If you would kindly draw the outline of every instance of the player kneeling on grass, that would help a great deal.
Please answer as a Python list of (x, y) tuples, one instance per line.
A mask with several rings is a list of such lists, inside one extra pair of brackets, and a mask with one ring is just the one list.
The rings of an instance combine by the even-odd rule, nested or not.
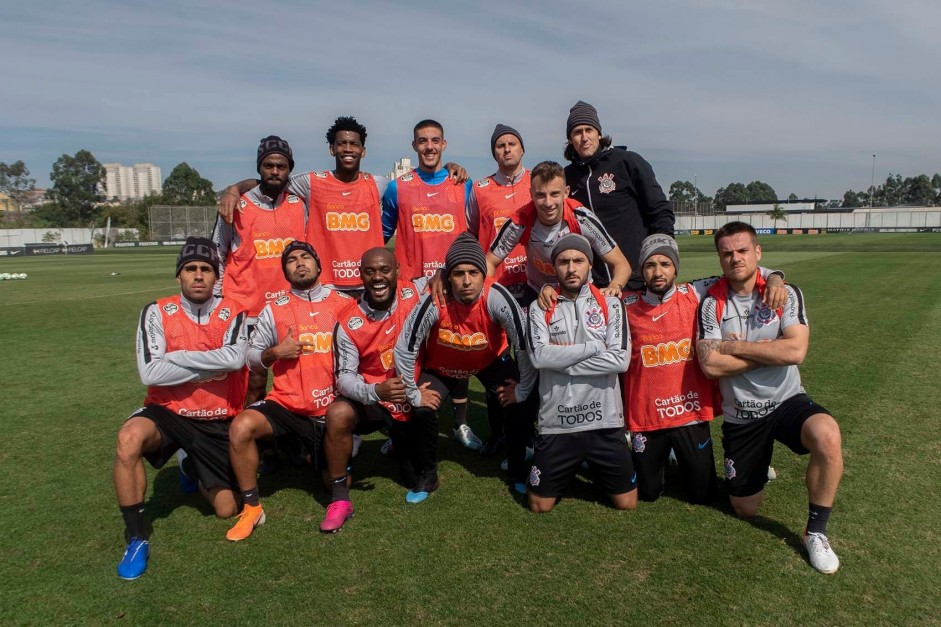
[(242, 407), (247, 386), (247, 374), (244, 368), (246, 345), (245, 314), (230, 301), (213, 295), (213, 286), (218, 275), (219, 257), (215, 244), (206, 238), (188, 238), (180, 251), (176, 273), (182, 294), (156, 301), (143, 309), (137, 339), (137, 360), (141, 381), (149, 387), (145, 405), (127, 420), (118, 433), (113, 477), (118, 502), (126, 527), (127, 548), (116, 571), (122, 579), (135, 579), (144, 573), (149, 555), (150, 525), (143, 512), (147, 482), (143, 458), (159, 469), (181, 448), (187, 453), (188, 474), (198, 480), (199, 489), (212, 505), (217, 516), (225, 518), (235, 515), (238, 508), (233, 488), (234, 482), (228, 460), (228, 424)]
[(529, 333), (533, 365), (538, 369), (540, 402), (534, 459), (529, 479), (529, 507), (536, 514), (552, 510), (584, 460), (617, 509), (635, 509), (637, 502), (636, 477), (626, 436), (618, 375), (628, 368), (630, 338), (622, 303), (618, 297), (604, 295), (589, 282), (593, 254), (589, 241), (578, 233), (562, 236), (552, 250), (551, 259), (559, 281), (559, 298), (548, 312), (534, 306), (529, 308)]
[[(354, 512), (349, 492), (351, 480), (349, 462), (352, 453), (354, 432), (364, 434), (387, 426), (400, 467), (402, 483), (413, 489), (419, 480), (414, 463), (411, 411), (402, 377), (396, 374), (394, 362), (394, 346), (408, 316), (417, 303), (427, 281), (424, 277), (411, 281), (399, 280), (399, 267), (393, 252), (377, 246), (363, 253), (360, 265), (364, 292), (358, 303), (341, 312), (334, 331), (335, 370), (339, 395), (328, 409), (326, 416), (325, 454), (332, 499), (320, 528), (322, 532), (338, 532)], [(426, 387), (421, 390), (423, 405), (440, 403), (440, 395)]]
[(289, 293), (266, 305), (258, 316), (257, 325), (250, 339), (247, 357), (248, 366), (253, 370), (272, 368), (273, 388), (266, 398), (251, 405), (237, 416), (231, 425), (229, 455), (241, 492), (244, 505), (238, 521), (227, 533), (227, 540), (238, 541), (248, 538), (254, 529), (265, 522), (265, 514), (259, 500), (257, 476), (259, 462), (256, 440), (291, 438), (300, 442), (318, 469), (323, 469), (322, 451), (323, 417), (334, 397), (333, 345), (333, 329), (338, 313), (353, 301), (319, 283), (320, 261), (314, 248), (306, 242), (294, 241), (284, 249), (281, 259), (283, 272), (291, 288)]
[[(522, 310), (507, 289), (487, 276), (486, 258), (478, 241), (468, 233), (463, 233), (450, 246), (445, 257), (446, 301), (439, 306), (432, 294), (426, 294), (407, 319), (394, 351), (396, 368), (406, 385), (406, 396), (414, 408), (412, 418), (418, 451), (416, 469), (420, 474), (418, 486), (406, 495), (407, 503), (419, 503), (438, 487), (437, 462), (437, 407), (422, 404), (422, 387), (428, 386), (443, 398), (454, 394), (472, 376), (476, 377), (501, 405), (495, 410), (503, 412), (509, 461), (510, 482), (519, 492), (525, 492), (526, 411), (522, 404), (532, 391), (535, 377), (524, 342), (525, 334)], [(519, 363), (518, 367), (508, 352), (511, 343)]]
[(788, 286), (788, 300), (782, 309), (770, 309), (761, 300), (767, 286), (757, 268), (762, 254), (755, 229), (743, 222), (730, 222), (715, 232), (715, 243), (724, 277), (710, 289), (699, 310), (700, 336), (697, 345), (698, 358), (706, 376), (718, 378), (723, 400), (723, 439), (726, 485), (735, 514), (744, 518), (754, 518), (764, 497), (764, 485), (775, 439), (799, 454), (811, 454), (805, 478), (810, 502), (804, 541), (811, 565), (821, 573), (835, 573), (840, 564), (826, 537), (826, 527), (843, 470), (840, 430), (832, 415), (805, 395), (798, 368), (809, 347), (809, 327), (802, 293), (794, 286)]

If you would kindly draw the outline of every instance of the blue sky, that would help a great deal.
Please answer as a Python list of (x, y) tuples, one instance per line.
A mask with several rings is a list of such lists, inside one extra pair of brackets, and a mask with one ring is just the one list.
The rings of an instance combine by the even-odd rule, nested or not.
[(332, 167), (323, 134), (338, 115), (354, 115), (368, 127), (366, 170), (386, 174), (396, 159), (410, 154), (411, 127), (426, 116), (442, 121), (449, 144), (445, 157), (464, 164), (475, 178), (493, 171), (488, 139), (496, 122), (512, 125), (523, 134), (529, 166), (543, 159), (561, 160), (568, 107), (581, 98), (597, 106), (605, 134), (643, 155), (653, 166), (665, 191), (676, 179), (693, 180), (709, 195), (728, 183), (764, 180), (782, 196), (841, 198), (844, 190), (868, 188), (874, 152), (877, 181), (894, 172), (907, 176), (941, 171), (941, 83), (937, 78), (937, 60), (941, 58), (941, 3), (906, 0), (803, 2), (732, 1), (584, 2), (273, 2), (245, 4), (229, 2), (35, 1), (0, 8), (0, 161), (23, 159), (42, 187), (57, 156), (86, 148), (101, 162), (155, 162), (165, 175), (184, 159), (217, 187), (252, 175), (258, 139), (273, 133), (290, 140), (300, 170)]

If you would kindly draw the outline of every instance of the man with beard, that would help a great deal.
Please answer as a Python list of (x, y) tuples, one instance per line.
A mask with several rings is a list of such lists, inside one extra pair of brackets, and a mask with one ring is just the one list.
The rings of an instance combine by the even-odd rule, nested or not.
[(237, 505), (228, 457), (228, 433), (230, 420), (242, 408), (247, 382), (244, 367), (247, 338), (244, 312), (231, 300), (212, 295), (220, 260), (214, 243), (208, 239), (189, 237), (181, 250), (175, 267), (181, 294), (151, 303), (142, 311), (137, 339), (137, 363), (141, 381), (149, 387), (144, 406), (127, 419), (118, 433), (113, 478), (119, 507), (125, 523), (127, 548), (117, 569), (118, 575), (127, 580), (135, 579), (144, 573), (149, 555), (150, 524), (143, 512), (147, 481), (143, 458), (155, 468), (161, 468), (178, 450), (186, 450), (188, 471), (219, 517), (226, 518), (236, 514)]
[[(642, 501), (654, 501), (662, 494), (667, 460), (671, 449), (675, 452), (687, 496), (691, 502), (702, 504), (712, 500), (716, 481), (710, 421), (721, 412), (721, 399), (715, 384), (704, 375), (694, 357), (697, 332), (696, 316), (700, 301), (717, 277), (676, 285), (680, 252), (673, 237), (656, 233), (643, 240), (638, 261), (645, 283), (644, 289), (627, 294), (624, 301), (631, 337), (631, 362), (623, 381), (624, 405), (632, 438), (634, 464), (637, 472), (638, 496)], [(769, 283), (764, 297), (772, 308), (783, 305), (787, 297), (782, 276), (761, 268)]]
[[(285, 189), (294, 166), (293, 153), (287, 141), (273, 135), (261, 140), (257, 153), (257, 169), (261, 179), (256, 186), (254, 180), (243, 195), (229, 187), (223, 194), (222, 201), (228, 201), (234, 210), (237, 202), (238, 210), (233, 212), (229, 221), (217, 219), (212, 235), (223, 261), (221, 267), (221, 294), (233, 300), (248, 312), (249, 335), (259, 313), (268, 301), (280, 298), (290, 288), (282, 273), (280, 259), (285, 246), (303, 235), (306, 221), (304, 205), (298, 197)], [(253, 403), (264, 394), (267, 383), (267, 371), (250, 373), (246, 405)]]
[[(355, 511), (349, 494), (350, 480), (348, 465), (352, 450), (354, 432), (365, 433), (387, 426), (400, 467), (402, 482), (411, 489), (418, 481), (414, 465), (413, 424), (403, 378), (395, 372), (393, 348), (406, 319), (418, 301), (418, 295), (424, 288), (425, 278), (412, 282), (399, 279), (398, 265), (392, 252), (382, 247), (365, 251), (360, 264), (364, 292), (357, 305), (349, 307), (340, 314), (334, 330), (334, 353), (338, 396), (326, 412), (325, 454), (332, 499), (319, 529), (328, 533), (338, 532)], [(440, 395), (426, 386), (419, 391), (421, 405), (438, 407)]]
[(621, 300), (603, 293), (589, 281), (593, 254), (589, 240), (571, 232), (558, 240), (550, 255), (559, 283), (560, 293), (556, 303), (546, 312), (535, 306), (529, 309), (529, 335), (533, 365), (538, 369), (540, 404), (535, 452), (529, 479), (529, 507), (535, 514), (551, 511), (582, 463), (587, 462), (597, 481), (617, 509), (635, 509), (637, 501), (636, 477), (625, 435), (621, 394), (618, 388), (618, 376), (628, 368), (630, 338)]
[[(466, 386), (466, 381), (473, 375), (498, 399), (505, 415), (510, 483), (519, 491), (524, 491), (525, 412), (520, 404), (530, 395), (535, 377), (524, 342), (525, 332), (520, 308), (506, 288), (486, 276), (487, 266), (482, 247), (472, 235), (465, 233), (459, 236), (449, 248), (445, 258), (445, 275), (448, 282), (449, 296), (442, 305), (431, 294), (427, 294), (409, 316), (395, 347), (396, 370), (404, 379), (407, 400), (414, 406), (412, 420), (416, 436), (418, 485), (405, 496), (409, 503), (422, 502), (438, 487), (437, 460), (437, 407), (424, 404), (420, 388), (427, 386), (443, 398)], [(508, 341), (512, 345), (519, 364), (518, 370), (508, 351)]]
[[(667, 200), (649, 163), (638, 154), (612, 145), (611, 137), (602, 135), (602, 129), (597, 110), (589, 104), (579, 100), (571, 109), (566, 125), (567, 144), (564, 157), (571, 162), (565, 169), (565, 178), (573, 198), (594, 212), (629, 260), (637, 260), (642, 240), (648, 235), (658, 233), (673, 235), (675, 219), (671, 203)], [(639, 289), (643, 283), (638, 267), (634, 268), (627, 288)], [(595, 283), (606, 286), (606, 279), (597, 266), (594, 270)]]
[(755, 517), (764, 498), (765, 473), (776, 440), (788, 446), (794, 453), (810, 456), (806, 472), (808, 516), (803, 538), (811, 566), (825, 574), (837, 572), (840, 563), (827, 538), (826, 529), (843, 470), (840, 428), (830, 413), (806, 395), (797, 366), (802, 363), (809, 347), (809, 325), (803, 296), (799, 289), (789, 284), (787, 302), (781, 309), (772, 309), (761, 302), (766, 285), (757, 267), (762, 253), (754, 227), (742, 222), (730, 222), (716, 231), (714, 238), (724, 276), (708, 292), (699, 309), (700, 334), (696, 352), (705, 375), (718, 379), (723, 400), (723, 440), (726, 486), (734, 512), (745, 520)]
[(249, 343), (247, 361), (251, 370), (274, 370), (273, 388), (266, 398), (251, 405), (234, 418), (230, 432), (230, 458), (241, 492), (244, 505), (238, 521), (227, 533), (227, 540), (238, 541), (248, 538), (256, 526), (264, 524), (266, 516), (260, 503), (257, 483), (258, 457), (256, 440), (289, 438), (301, 442), (318, 470), (323, 468), (321, 449), (323, 430), (323, 417), (334, 397), (333, 346), (333, 326), (339, 312), (351, 303), (349, 298), (320, 284), (320, 262), (315, 250), (307, 242), (295, 241), (287, 245), (282, 255), (282, 273), (291, 286), (290, 292), (265, 306), (258, 318), (258, 323)]

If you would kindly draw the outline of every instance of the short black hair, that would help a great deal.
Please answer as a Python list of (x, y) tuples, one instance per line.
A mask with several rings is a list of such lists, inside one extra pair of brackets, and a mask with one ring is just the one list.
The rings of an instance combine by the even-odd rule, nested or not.
[(425, 119), (418, 122), (415, 126), (413, 130), (413, 136), (418, 131), (424, 128), (431, 127), (436, 128), (441, 131), (443, 137), (444, 132), (443, 127), (440, 123), (435, 120), (431, 119)]
[(334, 123), (327, 131), (325, 136), (329, 145), (334, 145), (338, 132), (343, 131), (351, 131), (359, 134), (361, 144), (365, 147), (367, 134), (366, 127), (361, 124), (352, 116), (341, 116), (336, 119)]

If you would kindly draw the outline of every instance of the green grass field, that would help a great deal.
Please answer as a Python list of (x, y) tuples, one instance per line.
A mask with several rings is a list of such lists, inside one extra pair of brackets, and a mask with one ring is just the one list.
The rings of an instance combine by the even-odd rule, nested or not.
[[(812, 329), (810, 353), (802, 369), (805, 386), (814, 399), (830, 409), (842, 426), (846, 472), (828, 532), (843, 564), (836, 576), (821, 576), (808, 565), (799, 540), (807, 509), (802, 473), (807, 461), (779, 447), (772, 462), (778, 473), (757, 523), (732, 518), (723, 491), (713, 508), (686, 505), (675, 490), (633, 512), (616, 512), (588, 483), (579, 480), (553, 513), (534, 516), (505, 488), (496, 460), (483, 460), (446, 437), (449, 418), (442, 419), (440, 490), (421, 506), (406, 505), (393, 461), (380, 456), (381, 435), (369, 436), (356, 463), (355, 518), (336, 536), (322, 536), (317, 529), (329, 499), (313, 471), (290, 468), (260, 483), (269, 522), (244, 543), (231, 544), (223, 538), (231, 522), (215, 519), (199, 497), (180, 494), (175, 465), (153, 472), (147, 505), (155, 526), (149, 570), (139, 581), (123, 582), (114, 573), (123, 548), (123, 528), (111, 486), (114, 434), (144, 397), (134, 362), (134, 333), (142, 305), (174, 291), (174, 251), (122, 251), (64, 258), (0, 259), (0, 272), (27, 272), (28, 281), (0, 281), (0, 408), (0, 624), (164, 623), (455, 624), (938, 624), (941, 620), (941, 417), (936, 396), (941, 384), (941, 234), (765, 236), (763, 265), (779, 268), (805, 292)], [(709, 237), (681, 238), (681, 275), (685, 280), (718, 272)], [(478, 387), (470, 420), (479, 434), (488, 432)]]

